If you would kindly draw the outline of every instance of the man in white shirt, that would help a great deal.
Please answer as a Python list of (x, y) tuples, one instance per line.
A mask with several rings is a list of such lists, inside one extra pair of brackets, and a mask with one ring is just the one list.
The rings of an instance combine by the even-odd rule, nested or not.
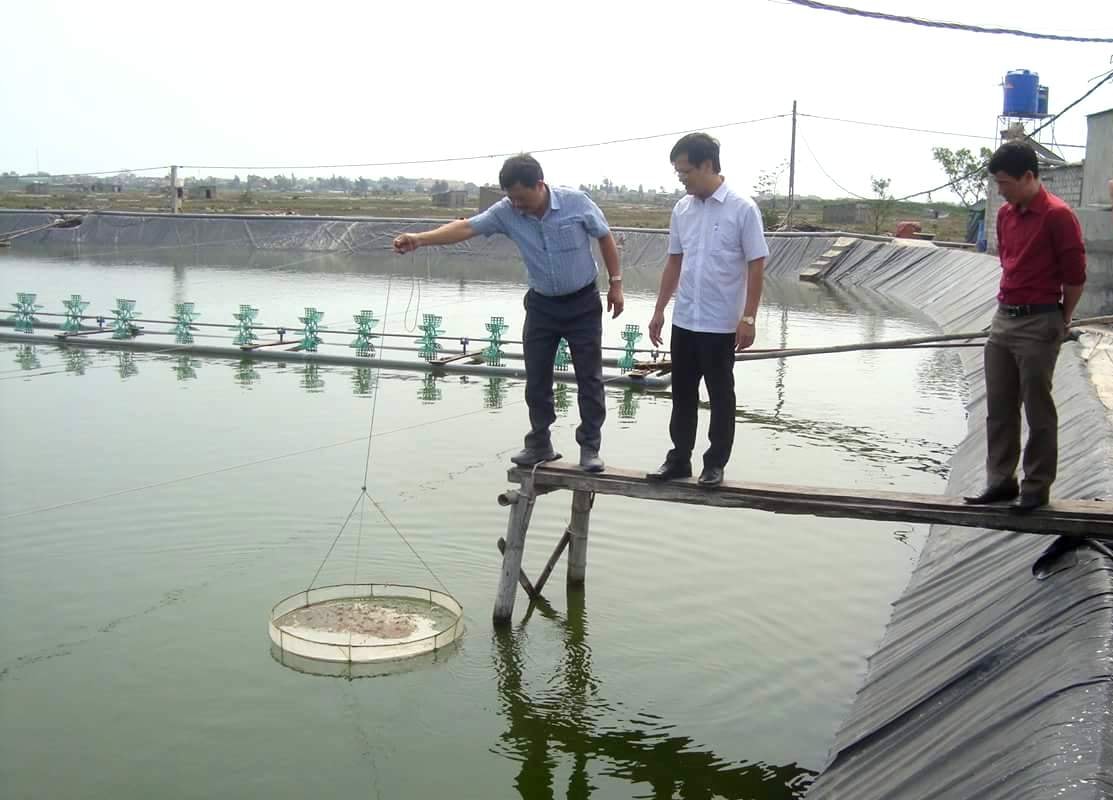
[(719, 142), (703, 132), (683, 136), (670, 151), (671, 161), (688, 194), (675, 205), (670, 222), (668, 256), (649, 330), (652, 344), (661, 346), (665, 309), (675, 292), (676, 298), (670, 344), (673, 377), (670, 434), (673, 446), (662, 465), (646, 477), (659, 481), (691, 477), (691, 456), (696, 438), (700, 379), (705, 381), (710, 401), (709, 447), (704, 454), (699, 484), (708, 488), (720, 485), (733, 445), (735, 421), (734, 354), (751, 346), (756, 336), (755, 318), (761, 295), (764, 266), (768, 251), (759, 210), (752, 200), (732, 191), (720, 173)]

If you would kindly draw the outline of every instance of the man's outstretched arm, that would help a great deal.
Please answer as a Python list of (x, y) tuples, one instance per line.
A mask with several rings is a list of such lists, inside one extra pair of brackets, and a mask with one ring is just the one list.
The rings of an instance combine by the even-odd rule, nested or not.
[(393, 240), (394, 251), (400, 254), (410, 252), (422, 246), (448, 245), (458, 243), (472, 238), (478, 234), (468, 220), (456, 220), (429, 231), (413, 234), (407, 233), (401, 234)]

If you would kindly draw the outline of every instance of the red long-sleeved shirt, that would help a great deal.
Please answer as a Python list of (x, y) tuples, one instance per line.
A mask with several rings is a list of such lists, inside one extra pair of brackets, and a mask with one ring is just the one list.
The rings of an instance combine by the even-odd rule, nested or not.
[(1053, 304), (1061, 301), (1063, 285), (1079, 286), (1085, 283), (1085, 249), (1079, 222), (1070, 206), (1042, 187), (1024, 210), (1006, 202), (999, 210), (997, 217), (998, 247), (1002, 270), (998, 300), (1008, 305)]

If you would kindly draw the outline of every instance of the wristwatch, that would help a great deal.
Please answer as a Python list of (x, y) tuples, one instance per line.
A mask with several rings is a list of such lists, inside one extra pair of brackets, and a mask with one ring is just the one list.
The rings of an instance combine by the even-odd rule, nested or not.
[(755, 316), (742, 316), (740, 322), (751, 326), (755, 325)]
[(608, 275), (610, 285), (611, 284), (618, 283), (622, 281), (622, 275), (616, 276), (612, 276)]

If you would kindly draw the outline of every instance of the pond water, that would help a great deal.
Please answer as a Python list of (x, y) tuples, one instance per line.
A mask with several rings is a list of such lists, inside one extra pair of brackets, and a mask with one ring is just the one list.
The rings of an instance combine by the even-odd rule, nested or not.
[[(559, 570), (533, 610), (520, 595), (512, 629), (496, 632), (490, 621), (507, 513), (494, 502), (527, 423), (520, 380), (232, 360), (0, 343), (0, 605), (0, 781), (5, 797), (176, 798), (232, 796), (505, 797), (799, 797), (823, 762), (921, 546), (924, 528), (687, 506), (600, 496), (592, 513), (586, 589), (568, 593)], [(440, 314), (447, 334), (481, 337), (488, 317), (502, 314), (518, 339), (523, 285), (511, 276), (452, 261), (184, 249), (77, 252), (0, 251), (0, 298), (35, 291), (45, 311), (62, 312), (61, 300), (79, 292), (99, 314), (128, 297), (144, 317), (168, 319), (175, 302), (194, 301), (203, 321), (228, 323), (241, 302), (260, 308), (260, 323), (293, 326), (306, 305), (324, 310), (324, 322), (351, 327), (351, 314), (373, 308), (387, 331), (411, 334), (419, 313)], [(739, 364), (736, 444), (727, 479), (941, 493), (948, 458), (965, 432), (960, 364), (952, 350), (918, 350), (851, 353)], [(303, 674), (273, 660), (265, 627), (271, 605), (308, 584), (360, 493), (365, 467), (368, 491), (406, 540), (369, 503), (351, 520), (317, 581), (445, 585), (465, 608), (466, 635), (448, 651), (356, 680)], [(754, 347), (811, 346), (931, 334), (930, 321), (877, 295), (768, 280)], [(668, 449), (669, 394), (610, 387), (602, 454), (613, 466), (652, 470)], [(537, 575), (567, 523), (571, 496), (560, 492), (539, 498), (523, 565)], [(628, 280), (626, 314), (605, 324), (606, 345), (620, 346), (625, 323), (648, 324), (659, 272), (643, 269)], [(575, 388), (561, 389), (554, 444), (574, 453)], [(370, 452), (366, 436), (377, 397)]]

